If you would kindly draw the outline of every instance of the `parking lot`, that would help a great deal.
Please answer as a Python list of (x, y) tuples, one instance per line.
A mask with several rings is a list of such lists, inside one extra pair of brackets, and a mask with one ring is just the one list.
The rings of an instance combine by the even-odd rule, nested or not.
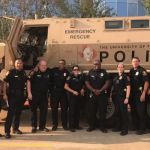
[[(38, 132), (35, 134), (30, 133), (31, 129), (30, 124), (29, 118), (30, 120), (30, 114), (28, 109), (23, 112), (21, 125), (20, 129), (25, 133), (22, 135), (13, 135), (11, 140), (7, 140), (3, 137), (0, 138), (0, 150), (5, 150), (3, 149), (12, 150), (18, 150), (22, 149), (27, 150), (35, 150), (40, 147), (40, 150), (117, 150), (135, 150), (139, 149), (142, 150), (148, 150), (150, 146), (150, 133), (145, 134), (140, 136), (135, 134), (135, 133), (131, 130), (127, 136), (120, 136), (119, 133), (115, 133), (110, 130), (112, 129), (109, 129), (109, 133), (105, 134), (98, 130), (96, 130), (90, 133), (86, 131), (86, 125), (85, 127), (82, 131), (78, 131), (74, 133), (68, 131), (64, 131), (60, 126), (58, 130), (56, 131), (51, 131), (47, 133), (44, 133)], [(0, 133), (4, 134), (3, 129), (3, 123), (1, 120)], [(7, 112), (3, 111), (2, 111), (1, 115), (1, 119), (5, 117)], [(48, 128), (51, 129), (50, 123), (49, 118), (48, 123)]]

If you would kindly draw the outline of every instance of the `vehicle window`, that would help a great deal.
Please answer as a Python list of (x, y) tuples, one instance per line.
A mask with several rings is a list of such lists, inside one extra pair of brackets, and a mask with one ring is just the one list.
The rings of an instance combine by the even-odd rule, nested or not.
[(131, 20), (131, 28), (149, 28), (149, 20)]
[(105, 29), (122, 29), (123, 27), (123, 21), (121, 20), (117, 21), (105, 21)]

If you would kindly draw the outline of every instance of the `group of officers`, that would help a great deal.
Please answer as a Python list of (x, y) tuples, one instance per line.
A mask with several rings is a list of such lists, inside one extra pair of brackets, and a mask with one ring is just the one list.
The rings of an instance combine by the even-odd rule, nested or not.
[[(5, 138), (7, 139), (11, 138), (10, 130), (13, 122), (13, 133), (18, 134), (23, 134), (19, 129), (20, 118), (22, 109), (25, 101), (28, 97), (32, 116), (31, 117), (32, 133), (36, 133), (37, 129), (43, 132), (48, 132), (49, 130), (46, 126), (46, 121), (48, 109), (48, 100), (50, 95), (50, 102), (52, 114), (52, 130), (55, 131), (58, 129), (58, 108), (61, 107), (61, 120), (63, 129), (74, 132), (83, 128), (79, 125), (80, 115), (80, 105), (83, 99), (86, 98), (87, 106), (87, 116), (88, 126), (87, 131), (90, 132), (98, 128), (104, 133), (107, 133), (106, 124), (106, 117), (108, 101), (113, 101), (115, 105), (115, 118), (113, 131), (120, 131), (120, 135), (124, 135), (128, 134), (128, 106), (130, 103), (133, 124), (137, 134), (141, 135), (145, 133), (146, 127), (146, 97), (149, 91), (149, 82), (148, 75), (145, 69), (140, 66), (140, 61), (138, 57), (134, 57), (132, 60), (132, 65), (133, 67), (128, 75), (124, 73), (124, 64), (120, 62), (117, 66), (118, 74), (111, 80), (109, 75), (105, 69), (101, 69), (101, 64), (99, 60), (95, 60), (93, 63), (94, 67), (84, 76), (77, 65), (73, 66), (70, 73), (65, 67), (66, 62), (62, 58), (58, 63), (58, 67), (48, 69), (46, 60), (40, 60), (37, 66), (28, 76), (23, 69), (23, 63), (21, 59), (17, 59), (15, 62), (15, 67), (6, 74), (4, 81), (3, 94), (4, 94), (3, 98), (8, 104), (8, 110), (4, 128), (5, 130)], [(38, 120), (37, 113), (38, 107), (40, 111), (40, 115)], [(67, 118), (69, 113), (69, 119)]]

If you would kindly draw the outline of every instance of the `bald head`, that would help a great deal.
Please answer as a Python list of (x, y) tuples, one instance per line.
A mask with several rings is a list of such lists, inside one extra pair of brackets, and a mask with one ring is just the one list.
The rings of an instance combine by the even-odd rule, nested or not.
[(47, 69), (47, 61), (45, 60), (40, 60), (38, 64), (38, 67), (41, 72), (45, 72)]

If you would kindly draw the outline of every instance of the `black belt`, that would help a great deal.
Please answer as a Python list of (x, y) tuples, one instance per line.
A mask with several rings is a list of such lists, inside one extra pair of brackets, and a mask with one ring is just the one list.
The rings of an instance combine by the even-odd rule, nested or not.
[(35, 90), (31, 90), (31, 92), (38, 94), (47, 94), (49, 92), (47, 91), (43, 91)]
[(24, 89), (9, 89), (10, 92), (24, 92)]

